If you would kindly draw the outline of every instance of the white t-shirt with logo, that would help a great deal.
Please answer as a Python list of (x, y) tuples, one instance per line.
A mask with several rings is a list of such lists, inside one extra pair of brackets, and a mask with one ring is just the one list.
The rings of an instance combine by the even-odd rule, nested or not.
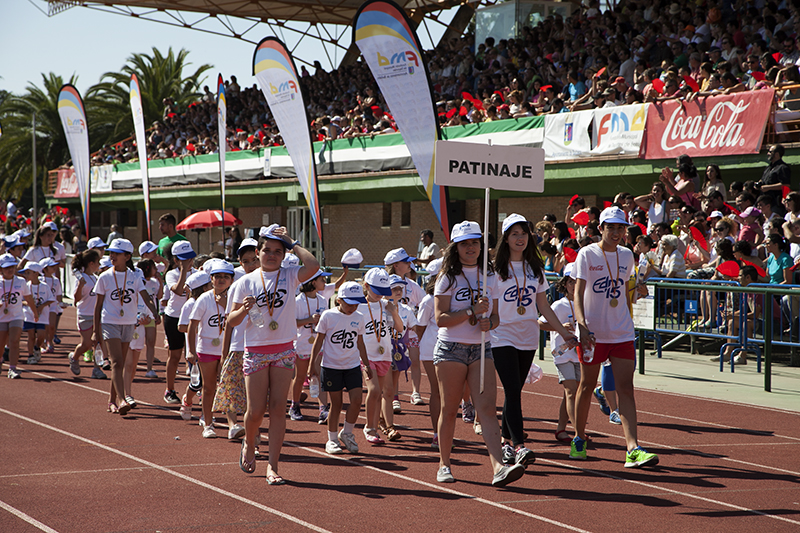
[(33, 246), (27, 250), (22, 259), (29, 261), (38, 262), (46, 258), (51, 257), (57, 260), (57, 253), (54, 253), (52, 249), (48, 246)]
[[(76, 307), (78, 316), (87, 317), (91, 317), (94, 312), (96, 301), (96, 295), (94, 290), (97, 280), (96, 276), (76, 271), (75, 275), (78, 281), (83, 280), (84, 282), (80, 295), (74, 294), (73, 297), (79, 296), (82, 298), (77, 302)], [(76, 292), (78, 286), (76, 282)]]
[[(243, 303), (246, 296), (255, 296), (257, 308), (262, 312), (265, 326), (261, 327), (254, 326), (249, 317), (241, 324), (245, 326), (245, 347), (254, 347), (286, 343), (294, 341), (297, 335), (295, 294), (299, 283), (298, 273), (302, 266), (294, 266), (271, 272), (265, 272), (260, 268), (240, 279), (232, 295), (232, 299), (235, 304)], [(277, 329), (273, 331), (269, 326), (271, 321), (275, 321), (279, 324)], [(272, 317), (269, 313), (269, 302), (272, 302)]]
[[(197, 344), (196, 349), (198, 353), (221, 356), (222, 354), (222, 345), (226, 315), (226, 310), (224, 306), (220, 306), (216, 301), (216, 297), (213, 290), (209, 290), (202, 294), (196, 301), (191, 312), (189, 320), (198, 320)], [(217, 346), (214, 345), (214, 339), (217, 339)]]
[[(314, 314), (319, 314), (328, 309), (328, 300), (318, 293), (314, 298), (308, 298), (306, 293), (301, 293), (296, 298), (296, 320), (302, 320), (307, 319)], [(310, 355), (312, 351), (313, 342), (316, 336), (313, 325), (310, 323), (297, 328), (297, 336), (295, 340), (295, 349), (299, 355)]]
[[(570, 323), (575, 323), (574, 310), (574, 305), (565, 297), (552, 304), (551, 308), (561, 324)], [(580, 361), (577, 351), (573, 348), (559, 356), (553, 356), (554, 364), (560, 364), (570, 362), (579, 363)], [(551, 350), (563, 344), (564, 340), (557, 331), (550, 332), (551, 337)]]
[[(423, 288), (413, 280), (406, 279), (407, 284), (404, 289), (404, 295), (401, 299), (401, 303), (410, 306), (415, 313), (422, 300), (427, 294)], [(417, 336), (413, 329), (409, 333), (409, 338), (417, 338)]]
[[(509, 276), (504, 282), (499, 275), (495, 276), (497, 281), (498, 312), (501, 324), (491, 332), (492, 347), (505, 346), (511, 346), (521, 350), (536, 350), (539, 345), (539, 330), (538, 321), (539, 313), (536, 300), (538, 294), (546, 291), (550, 287), (543, 276), (541, 280), (534, 273), (530, 266), (526, 264), (523, 271), (524, 262), (509, 262)], [(520, 306), (524, 307), (526, 313), (521, 315), (517, 312)]]
[[(479, 295), (479, 291), (483, 286), (483, 276), (477, 267), (464, 267), (462, 274), (457, 275), (452, 282), (447, 275), (441, 275), (437, 280), (433, 296), (450, 296), (450, 312), (454, 313), (465, 309), (471, 306), (470, 289), (476, 302)], [(455, 326), (439, 328), (438, 338), (444, 341), (457, 342), (464, 344), (481, 344), (481, 332), (478, 324), (470, 325), (469, 320), (465, 320)], [(487, 278), (486, 296), (489, 300), (489, 316), (492, 312), (493, 301), (497, 296), (497, 276), (491, 274)], [(490, 340), (492, 336), (486, 335), (486, 341)]]
[[(393, 319), (390, 313), (386, 309), (386, 302), (382, 300), (378, 301), (359, 304), (357, 311), (363, 315), (365, 324), (364, 341), (369, 361), (382, 361), (391, 362), (391, 324), (393, 324)], [(380, 347), (383, 347), (383, 353), (380, 353)]]
[(141, 276), (136, 275), (133, 271), (127, 269), (123, 272), (118, 272), (111, 268), (100, 275), (94, 290), (97, 295), (105, 295), (101, 315), (101, 323), (124, 325), (135, 325), (140, 294), (144, 287)]
[[(184, 295), (175, 294), (171, 289), (178, 281), (180, 277), (180, 270), (176, 268), (166, 273), (165, 280), (166, 287), (170, 289), (168, 293), (168, 300), (164, 312), (167, 316), (175, 318), (180, 317), (182, 307), (188, 299), (191, 292), (189, 288), (184, 285)], [(192, 267), (186, 276), (186, 280), (193, 274), (198, 271)], [(164, 297), (167, 298), (167, 293), (165, 290)]]
[(321, 366), (329, 369), (346, 370), (360, 367), (361, 360), (357, 344), (358, 336), (365, 336), (365, 317), (357, 311), (349, 315), (342, 313), (337, 307), (324, 311), (316, 328), (317, 332), (325, 336), (322, 349), (322, 357)]
[(439, 327), (436, 325), (434, 307), (434, 299), (432, 295), (426, 294), (418, 308), (417, 319), (418, 325), (427, 327), (419, 343), (420, 361), (432, 361), (434, 348), (437, 342)]
[[(0, 322), (8, 322), (23, 319), (23, 305), (24, 297), (31, 294), (28, 282), (20, 276), (15, 276), (10, 280), (0, 277), (0, 308)], [(26, 310), (28, 306), (24, 306)], [(4, 312), (7, 308), (8, 312)]]
[[(40, 281), (38, 284), (27, 283), (29, 293), (33, 298), (35, 305), (38, 307), (46, 303), (55, 301), (53, 294), (49, 287)], [(34, 321), (33, 312), (27, 305), (23, 307), (23, 320), (26, 322), (49, 325), (49, 306), (45, 306), (40, 313), (38, 321)]]
[(190, 323), (190, 317), (195, 305), (196, 301), (193, 297), (189, 297), (189, 298), (184, 304), (181, 310), (180, 314), (178, 318), (178, 326), (188, 326)]
[[(587, 281), (584, 296), (584, 313), (588, 329), (593, 333), (598, 343), (620, 343), (634, 340), (634, 326), (627, 304), (626, 283), (634, 273), (634, 254), (626, 248), (618, 246), (616, 252), (604, 252), (598, 243), (580, 249), (575, 264), (574, 277)], [(617, 300), (616, 308), (611, 306), (612, 298)], [(619, 260), (619, 274), (617, 277), (617, 256)], [(611, 268), (611, 277), (607, 270)], [(611, 282), (616, 276), (616, 282)]]
[(40, 283), (46, 285), (50, 290), (53, 295), (53, 301), (47, 308), (43, 310), (43, 314), (57, 313), (58, 302), (57, 304), (59, 294), (61, 291), (61, 285), (59, 280), (52, 276), (39, 276)]
[[(243, 321), (237, 326), (232, 329), (229, 350), (231, 352), (243, 352), (245, 347), (244, 340), (244, 333), (248, 319), (246, 316)], [(237, 285), (240, 282), (241, 278), (235, 281), (234, 282), (229, 289), (228, 294), (228, 299), (227, 303), (226, 316), (229, 316), (233, 309), (233, 300), (232, 296)]]

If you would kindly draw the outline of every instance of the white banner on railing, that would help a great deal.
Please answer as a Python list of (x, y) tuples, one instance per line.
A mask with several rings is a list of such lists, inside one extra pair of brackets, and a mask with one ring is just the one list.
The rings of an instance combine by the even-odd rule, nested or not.
[(563, 160), (584, 157), (590, 153), (591, 145), (588, 130), (595, 113), (591, 110), (568, 113), (545, 115), (545, 128), (543, 145), (546, 160)]
[(591, 155), (635, 155), (639, 153), (643, 139), (648, 104), (639, 104), (599, 109), (594, 110), (594, 119), (592, 131), (592, 144)]
[(92, 166), (90, 173), (91, 193), (112, 192), (112, 177), (114, 170), (114, 165), (110, 164), (106, 164), (104, 165)]

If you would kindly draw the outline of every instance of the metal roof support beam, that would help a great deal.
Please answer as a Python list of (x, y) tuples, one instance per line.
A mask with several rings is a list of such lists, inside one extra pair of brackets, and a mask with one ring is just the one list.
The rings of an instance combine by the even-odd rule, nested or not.
[(437, 46), (448, 41), (453, 38), (457, 39), (460, 38), (464, 31), (470, 23), (476, 10), (472, 4), (462, 4), (459, 8), (452, 20), (443, 34)]

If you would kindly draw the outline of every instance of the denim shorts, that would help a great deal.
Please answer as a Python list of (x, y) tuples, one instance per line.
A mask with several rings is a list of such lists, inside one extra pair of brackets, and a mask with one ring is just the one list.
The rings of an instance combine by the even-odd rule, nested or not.
[[(433, 361), (434, 365), (447, 361), (457, 362), (468, 365), (480, 360), (480, 344), (464, 344), (456, 342), (446, 341), (438, 339), (433, 354)], [(485, 342), (485, 358), (489, 360), (493, 360), (490, 342)]]

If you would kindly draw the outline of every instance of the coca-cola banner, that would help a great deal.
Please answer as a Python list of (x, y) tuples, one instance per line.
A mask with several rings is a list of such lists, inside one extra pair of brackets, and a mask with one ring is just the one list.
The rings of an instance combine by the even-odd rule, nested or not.
[(56, 198), (73, 198), (79, 196), (77, 179), (73, 168), (65, 169), (63, 168), (58, 170), (57, 179), (57, 185), (53, 195)]
[(694, 157), (757, 153), (760, 149), (774, 94), (773, 89), (766, 89), (698, 99), (692, 102), (672, 100), (657, 104), (650, 104), (646, 119), (646, 140), (642, 147), (644, 159), (668, 159), (684, 154)]

